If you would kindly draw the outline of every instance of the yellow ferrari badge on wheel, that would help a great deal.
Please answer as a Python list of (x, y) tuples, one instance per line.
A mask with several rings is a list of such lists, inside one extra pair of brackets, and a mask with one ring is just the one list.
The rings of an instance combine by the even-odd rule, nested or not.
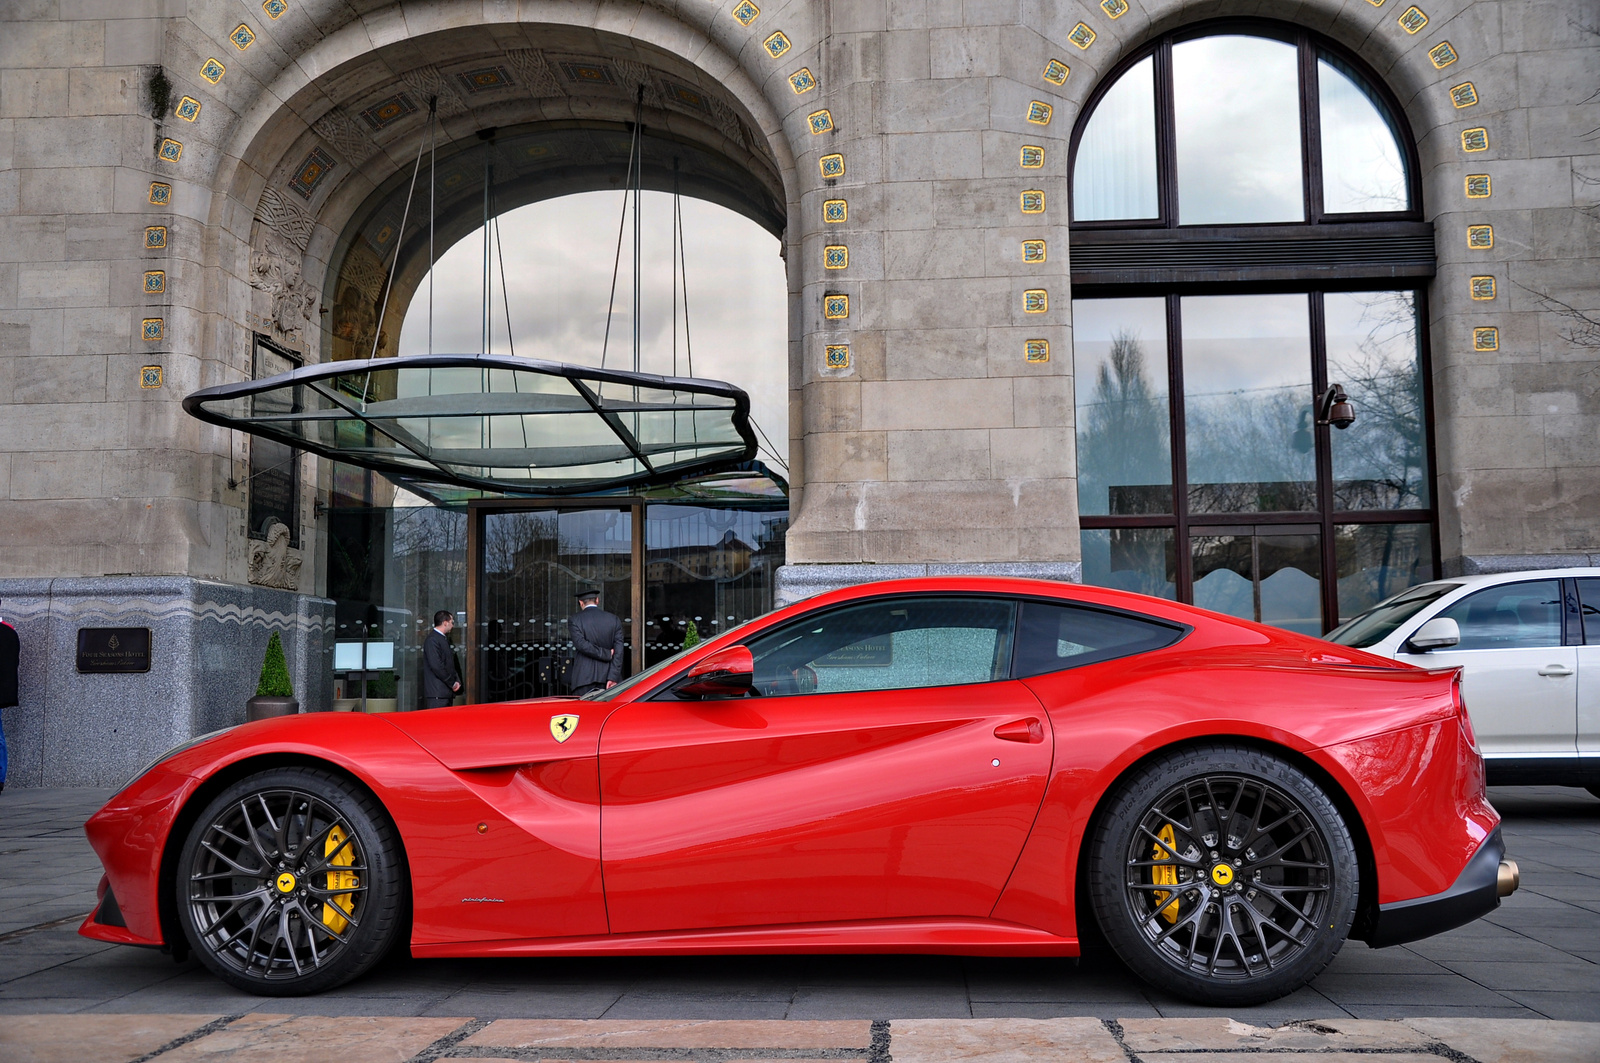
[(561, 714), (552, 717), (550, 721), (550, 728), (552, 735), (558, 743), (564, 742), (574, 734), (580, 718), (573, 714)]

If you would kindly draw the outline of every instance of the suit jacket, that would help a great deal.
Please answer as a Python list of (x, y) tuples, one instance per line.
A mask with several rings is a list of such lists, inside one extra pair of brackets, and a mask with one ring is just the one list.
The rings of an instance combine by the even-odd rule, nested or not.
[(582, 609), (568, 618), (569, 631), (576, 650), (576, 655), (568, 676), (569, 687), (576, 688), (601, 683), (620, 681), (622, 677), (624, 646), (623, 624), (620, 619), (600, 608)]
[(451, 686), (459, 681), (454, 653), (447, 638), (433, 628), (426, 637), (423, 648), (423, 697), (428, 698), (453, 698), (455, 694)]
[(18, 704), (18, 676), (20, 649), (20, 643), (16, 631), (8, 624), (0, 621), (0, 707), (10, 707)]

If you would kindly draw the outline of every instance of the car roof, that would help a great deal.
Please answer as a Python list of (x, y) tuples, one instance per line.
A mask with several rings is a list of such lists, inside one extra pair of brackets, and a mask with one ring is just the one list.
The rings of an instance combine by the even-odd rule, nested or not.
[(1464, 588), (1540, 579), (1561, 578), (1585, 578), (1600, 577), (1600, 566), (1526, 570), (1493, 573), (1480, 573), (1448, 577), (1426, 581), (1430, 584), (1456, 584)]

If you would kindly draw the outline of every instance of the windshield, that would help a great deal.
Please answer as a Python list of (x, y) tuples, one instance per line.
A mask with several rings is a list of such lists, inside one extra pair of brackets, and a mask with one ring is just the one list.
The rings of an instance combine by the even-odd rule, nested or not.
[(1356, 648), (1366, 648), (1380, 642), (1426, 606), (1461, 586), (1453, 583), (1430, 583), (1403, 592), (1354, 617), (1323, 637), (1329, 641)]
[[(681, 651), (606, 689), (594, 691), (582, 696), (580, 700), (597, 701), (608, 701), (614, 699), (671, 667), (692, 650), (697, 650), (701, 648), (699, 644)], [(723, 633), (718, 638), (724, 637), (728, 634), (741, 631), (762, 619), (757, 617)], [(728, 645), (736, 645), (737, 641)]]

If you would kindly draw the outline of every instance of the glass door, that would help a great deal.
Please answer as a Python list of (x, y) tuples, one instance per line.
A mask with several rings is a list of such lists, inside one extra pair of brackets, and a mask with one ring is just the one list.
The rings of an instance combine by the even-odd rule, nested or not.
[(1254, 525), (1197, 527), (1190, 536), (1194, 605), (1310, 635), (1320, 635), (1323, 631), (1321, 537), (1318, 525)]

